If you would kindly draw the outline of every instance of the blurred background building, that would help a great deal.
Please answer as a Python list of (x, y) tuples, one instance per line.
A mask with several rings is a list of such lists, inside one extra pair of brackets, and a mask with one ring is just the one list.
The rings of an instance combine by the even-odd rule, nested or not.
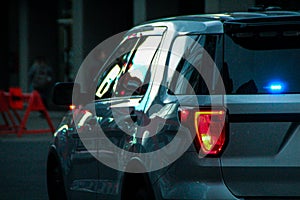
[(55, 81), (72, 81), (83, 60), (93, 48), (107, 38), (122, 31), (127, 30), (133, 26), (148, 20), (164, 17), (189, 14), (215, 13), (237, 11), (247, 11), (250, 7), (263, 5), (266, 6), (277, 6), (287, 10), (300, 10), (300, 1), (288, 0), (125, 0), (121, 1), (111, 0), (47, 0), (43, 1), (39, 0), (10, 0), (6, 5), (2, 4), (0, 20), (3, 28), (0, 34), (1, 43), (0, 54), (0, 89), (6, 90), (11, 86), (20, 86), (24, 91), (28, 91), (28, 81), (27, 73), (34, 57), (39, 56), (45, 56), (55, 72)]

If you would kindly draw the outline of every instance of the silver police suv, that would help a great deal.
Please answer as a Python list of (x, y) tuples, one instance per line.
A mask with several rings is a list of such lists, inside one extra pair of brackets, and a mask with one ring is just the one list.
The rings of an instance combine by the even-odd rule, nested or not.
[(54, 140), (49, 149), (47, 168), (48, 193), (50, 199), (162, 199), (166, 200), (177, 199), (214, 199), (300, 199), (300, 13), (287, 11), (265, 11), (263, 12), (238, 12), (234, 13), (185, 16), (156, 20), (135, 27), (125, 34), (122, 41), (101, 68), (97, 72), (88, 74), (91, 86), (89, 91), (83, 91), (82, 83), (58, 83), (54, 90), (54, 101), (61, 105), (73, 104), (77, 107), (66, 114), (54, 135)]

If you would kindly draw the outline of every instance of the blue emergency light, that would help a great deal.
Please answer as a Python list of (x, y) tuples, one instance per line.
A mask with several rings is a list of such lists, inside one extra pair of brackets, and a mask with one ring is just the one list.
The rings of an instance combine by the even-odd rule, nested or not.
[(284, 83), (280, 82), (271, 82), (266, 88), (269, 92), (270, 93), (280, 93), (284, 92), (285, 87)]

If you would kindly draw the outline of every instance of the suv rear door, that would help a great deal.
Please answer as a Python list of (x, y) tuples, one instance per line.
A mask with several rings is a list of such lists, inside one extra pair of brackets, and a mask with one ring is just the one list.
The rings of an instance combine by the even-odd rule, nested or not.
[(229, 77), (224, 80), (228, 93), (225, 99), (229, 114), (229, 141), (226, 149), (221, 158), (222, 169), (225, 182), (228, 187), (235, 195), (247, 197), (256, 196), (281, 197), (286, 196), (299, 198), (300, 194), (300, 89), (300, 36), (300, 17), (278, 17), (274, 19), (239, 21), (225, 23), (224, 50), (225, 69), (228, 70)]
[[(148, 26), (141, 30), (134, 30), (126, 36), (122, 44), (116, 49), (115, 54), (111, 57), (112, 61), (104, 72), (99, 76), (97, 89), (95, 94), (96, 98), (96, 112), (99, 123), (103, 132), (107, 138), (100, 136), (98, 147), (98, 159), (102, 162), (99, 162), (98, 167), (99, 174), (98, 195), (98, 199), (110, 199), (115, 195), (119, 195), (121, 186), (120, 181), (121, 175), (120, 171), (125, 170), (126, 166), (131, 158), (126, 157), (127, 153), (123, 152), (134, 151), (136, 129), (137, 125), (142, 119), (142, 111), (148, 98), (147, 92), (151, 87), (151, 80), (156, 69), (155, 66), (156, 58), (165, 31), (165, 27), (152, 27)], [(125, 43), (130, 43), (129, 48)]]

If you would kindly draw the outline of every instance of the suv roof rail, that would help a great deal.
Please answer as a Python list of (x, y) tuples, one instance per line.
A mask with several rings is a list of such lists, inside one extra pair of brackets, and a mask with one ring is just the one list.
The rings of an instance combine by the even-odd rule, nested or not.
[(265, 11), (281, 11), (282, 9), (281, 7), (277, 6), (267, 6), (267, 7), (263, 5), (258, 5), (248, 8), (248, 12), (252, 12)]
[(248, 8), (248, 12), (255, 12), (260, 11), (264, 11), (264, 6), (262, 5), (257, 5), (259, 6), (255, 6)]
[(277, 6), (268, 6), (270, 7), (266, 7), (265, 10), (266, 11), (280, 11), (283, 9), (281, 7)]

